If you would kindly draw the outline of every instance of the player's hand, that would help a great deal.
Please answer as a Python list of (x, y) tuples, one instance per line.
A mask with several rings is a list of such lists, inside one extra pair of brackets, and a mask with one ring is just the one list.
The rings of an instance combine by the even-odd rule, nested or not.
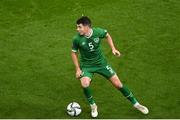
[(82, 72), (81, 69), (77, 69), (76, 72), (76, 77), (77, 79), (80, 78)]
[(114, 55), (118, 57), (120, 57), (121, 53), (116, 49), (112, 49), (113, 56)]

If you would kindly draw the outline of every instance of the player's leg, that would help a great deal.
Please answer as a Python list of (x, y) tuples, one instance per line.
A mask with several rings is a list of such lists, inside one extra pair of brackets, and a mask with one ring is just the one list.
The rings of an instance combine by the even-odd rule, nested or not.
[(97, 117), (98, 115), (97, 108), (97, 104), (96, 106), (95, 101), (92, 95), (91, 88), (90, 90), (90, 85), (92, 77), (92, 73), (89, 72), (84, 70), (81, 78), (80, 78), (82, 89), (83, 87), (83, 91), (87, 99), (89, 104), (90, 104), (91, 110), (91, 116), (93, 117)]
[(122, 83), (116, 74), (114, 75), (111, 77), (110, 76), (110, 80), (113, 86), (116, 87), (120, 92), (121, 90), (121, 92), (134, 106), (138, 101), (137, 100), (132, 93), (128, 88), (128, 87), (122, 84)]
[(105, 67), (98, 70), (97, 73), (101, 74), (102, 75), (106, 78), (110, 80), (114, 87), (115, 87), (129, 100), (134, 106), (135, 107), (139, 110), (145, 114), (149, 113), (148, 112), (148, 109), (144, 106), (140, 105), (137, 100), (132, 93), (128, 88), (127, 86), (123, 85), (123, 84), (120, 80), (118, 76), (117, 76), (115, 72), (110, 65), (106, 65)]
[(111, 77), (110, 76), (110, 80), (114, 87), (115, 87), (120, 91), (121, 91), (122, 94), (132, 103), (135, 108), (136, 108), (144, 114), (148, 114), (149, 110), (144, 106), (140, 104), (139, 103), (132, 93), (128, 88), (128, 87), (122, 84), (122, 83), (116, 74), (114, 75)]
[(87, 99), (89, 104), (91, 105), (95, 103), (95, 101), (94, 101), (90, 87), (90, 83), (91, 79), (88, 77), (83, 77), (79, 80), (81, 81), (81, 85), (83, 89), (83, 91)]
[(128, 100), (133, 104), (137, 103), (137, 101), (133, 95), (131, 91), (130, 93), (130, 90), (122, 84), (122, 83), (119, 79), (115, 72), (110, 65), (106, 65), (105, 67), (97, 71), (99, 73), (105, 77), (110, 80), (114, 87), (115, 87), (122, 92), (122, 94), (126, 97), (127, 97)]

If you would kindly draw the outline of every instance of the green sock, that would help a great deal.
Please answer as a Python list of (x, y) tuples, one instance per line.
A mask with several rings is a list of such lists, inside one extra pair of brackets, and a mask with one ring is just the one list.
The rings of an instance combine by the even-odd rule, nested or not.
[(123, 86), (123, 87), (119, 89), (124, 96), (130, 101), (133, 105), (138, 102), (130, 90), (125, 86)]
[(89, 103), (90, 105), (91, 103), (91, 105), (95, 103), (95, 102), (92, 95), (91, 90), (89, 87), (85, 87), (87, 88), (83, 88), (84, 93)]

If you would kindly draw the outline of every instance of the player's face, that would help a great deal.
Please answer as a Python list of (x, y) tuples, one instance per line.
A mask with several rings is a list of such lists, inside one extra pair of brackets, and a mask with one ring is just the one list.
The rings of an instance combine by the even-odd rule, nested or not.
[(79, 35), (84, 35), (88, 32), (89, 28), (89, 26), (81, 24), (77, 24), (77, 31), (81, 34)]

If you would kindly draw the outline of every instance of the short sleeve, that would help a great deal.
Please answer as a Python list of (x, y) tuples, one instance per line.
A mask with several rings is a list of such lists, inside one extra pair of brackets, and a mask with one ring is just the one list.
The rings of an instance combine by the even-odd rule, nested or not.
[(98, 28), (99, 37), (101, 38), (105, 38), (107, 34), (107, 30), (106, 29)]
[(72, 52), (78, 52), (78, 47), (79, 49), (78, 45), (78, 41), (75, 39), (73, 39), (72, 46)]

